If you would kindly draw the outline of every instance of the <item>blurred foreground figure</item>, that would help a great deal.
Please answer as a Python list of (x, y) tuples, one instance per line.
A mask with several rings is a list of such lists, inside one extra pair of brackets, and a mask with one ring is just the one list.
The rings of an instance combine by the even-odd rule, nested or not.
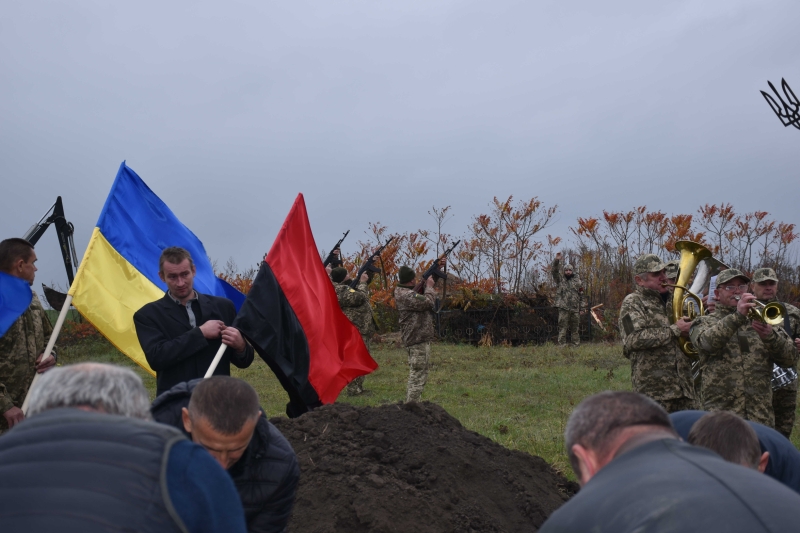
[(543, 524), (539, 532), (595, 532), (599, 533), (717, 531), (750, 533), (795, 531), (800, 513), (800, 496), (774, 480), (755, 471), (727, 462), (712, 452), (679, 441), (666, 412), (651, 399), (633, 392), (605, 392), (589, 397), (576, 407), (567, 424), (565, 442), (572, 466), (582, 486), (581, 490)]
[(735, 414), (727, 411), (719, 411), (703, 415), (692, 427), (686, 440), (690, 444), (708, 449), (716, 453), (729, 462), (764, 473), (769, 459), (769, 452), (761, 452), (758, 438), (754, 430), (746, 421)]
[(230, 478), (205, 450), (189, 441), (178, 431), (149, 420), (149, 400), (140, 378), (129, 369), (103, 364), (85, 363), (51, 370), (41, 378), (31, 392), (29, 417), (0, 438), (0, 528), (4, 533), (57, 531), (61, 533), (128, 531), (145, 532), (245, 532), (243, 510)]
[[(768, 452), (768, 459), (764, 473), (800, 494), (800, 453), (790, 441), (776, 430), (755, 422), (746, 421), (755, 432), (759, 443), (761, 456)], [(670, 418), (678, 435), (688, 443), (690, 432), (696, 423), (709, 412), (689, 410), (670, 414)], [(712, 447), (716, 445), (704, 445), (728, 460), (727, 453), (721, 453)], [(736, 446), (744, 446), (743, 442), (740, 440), (730, 443)], [(727, 446), (726, 441), (718, 442), (720, 446)]]
[(299, 479), (299, 468), (296, 456), (290, 444), (275, 426), (268, 421), (261, 410), (257, 393), (247, 382), (231, 377), (213, 376), (180, 384), (156, 399), (151, 408), (154, 420), (184, 431), (196, 443), (204, 447), (229, 474), (237, 488), (244, 510), (248, 532), (253, 533), (279, 533), (284, 531), (290, 518)]

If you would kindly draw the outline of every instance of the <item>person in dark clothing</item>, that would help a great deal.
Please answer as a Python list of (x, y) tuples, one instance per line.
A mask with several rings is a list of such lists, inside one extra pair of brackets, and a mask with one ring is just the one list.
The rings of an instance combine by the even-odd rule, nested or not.
[[(756, 433), (762, 454), (767, 452), (769, 456), (764, 473), (790, 488), (796, 492), (800, 493), (800, 453), (790, 441), (776, 430), (755, 422), (747, 421)], [(690, 410), (673, 413), (669, 415), (676, 431), (681, 438), (688, 441), (689, 434), (694, 424), (709, 412), (705, 411)]]
[(31, 390), (29, 416), (0, 439), (0, 522), (3, 533), (42, 531), (86, 533), (114, 531), (208, 533), (221, 531), (243, 533), (246, 529), (242, 506), (230, 477), (203, 448), (191, 442), (180, 431), (150, 421), (148, 395), (139, 377), (129, 369), (96, 363), (86, 363), (52, 369)]
[(230, 327), (236, 315), (235, 307), (229, 299), (199, 293), (192, 288), (196, 269), (188, 251), (178, 247), (165, 248), (160, 258), (159, 276), (169, 289), (163, 298), (145, 305), (134, 314), (134, 322), (138, 339), (150, 367), (156, 372), (157, 384), (157, 395), (167, 391), (176, 384), (204, 376), (221, 344), (229, 346), (214, 372), (214, 375), (230, 375), (230, 362), (239, 368), (248, 368), (254, 358), (253, 348), (244, 339), (238, 329)]
[(705, 531), (742, 533), (767, 532), (782, 533), (795, 530), (800, 507), (800, 496), (774, 480), (750, 469), (727, 462), (712, 452), (680, 441), (665, 410), (652, 400), (638, 393), (609, 391), (589, 397), (579, 404), (570, 416), (565, 433), (565, 442), (570, 461), (581, 484), (581, 490), (548, 518), (538, 531), (542, 533), (565, 532), (625, 533)]
[(216, 376), (206, 379), (200, 379), (180, 384), (156, 398), (150, 410), (155, 420), (183, 431), (196, 443), (206, 448), (229, 473), (239, 493), (244, 509), (248, 532), (253, 533), (277, 533), (285, 531), (293, 506), (300, 474), (297, 458), (290, 444), (275, 426), (268, 421), (260, 408), (257, 394), (253, 388), (244, 381), (229, 377)]

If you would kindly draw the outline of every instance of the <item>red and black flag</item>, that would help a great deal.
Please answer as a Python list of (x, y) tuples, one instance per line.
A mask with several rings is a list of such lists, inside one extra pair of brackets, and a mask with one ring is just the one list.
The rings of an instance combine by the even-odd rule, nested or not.
[(357, 329), (341, 311), (334, 288), (322, 264), (310, 227), (303, 195), (299, 194), (260, 270), (234, 323), (276, 375), (289, 396), (286, 415), (294, 417), (323, 404), (333, 403), (345, 385), (357, 377), (371, 372), (379, 366), (371, 357)]

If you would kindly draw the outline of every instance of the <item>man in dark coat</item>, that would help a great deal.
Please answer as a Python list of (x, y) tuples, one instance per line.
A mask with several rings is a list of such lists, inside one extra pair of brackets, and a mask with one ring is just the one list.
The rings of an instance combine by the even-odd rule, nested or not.
[(244, 509), (248, 532), (253, 533), (279, 533), (285, 531), (293, 506), (299, 478), (299, 465), (292, 447), (278, 429), (267, 420), (260, 408), (257, 392), (244, 381), (231, 377), (216, 376), (206, 379), (199, 379), (177, 385), (154, 401), (151, 412), (155, 420), (183, 431), (196, 443), (202, 446), (228, 471), (238, 491)]
[(176, 384), (204, 376), (221, 344), (229, 346), (214, 372), (214, 375), (230, 375), (230, 362), (239, 368), (246, 368), (252, 363), (254, 356), (253, 348), (245, 341), (238, 329), (230, 327), (236, 315), (235, 307), (229, 299), (199, 293), (192, 288), (196, 268), (188, 251), (178, 247), (171, 247), (164, 250), (160, 258), (159, 276), (169, 289), (163, 298), (144, 306), (133, 315), (138, 338), (149, 365), (157, 373), (157, 395), (167, 391)]
[(608, 391), (586, 398), (572, 413), (566, 427), (565, 442), (570, 461), (581, 484), (581, 490), (547, 519), (540, 529), (540, 533), (592, 531), (598, 533), (710, 531), (741, 533), (794, 531), (797, 526), (800, 495), (774, 480), (751, 469), (727, 462), (713, 452), (681, 442), (675, 432), (666, 411), (650, 398), (634, 392)]

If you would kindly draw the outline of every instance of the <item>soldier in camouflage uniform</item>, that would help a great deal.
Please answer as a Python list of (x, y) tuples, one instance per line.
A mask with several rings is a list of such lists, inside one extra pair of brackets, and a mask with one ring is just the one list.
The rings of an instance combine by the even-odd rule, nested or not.
[(636, 290), (623, 299), (620, 311), (620, 332), (623, 343), (623, 353), (631, 362), (631, 378), (633, 390), (646, 395), (662, 405), (668, 413), (696, 408), (690, 361), (677, 344), (678, 337), (687, 337), (692, 323), (684, 318), (671, 325), (666, 310), (666, 304), (671, 296), (669, 288), (662, 285), (668, 281), (665, 264), (655, 255), (647, 254), (636, 260), (634, 267)]
[(752, 321), (747, 317), (749, 310), (756, 305), (752, 302), (754, 296), (746, 291), (749, 280), (740, 270), (726, 269), (717, 276), (717, 286), (715, 292), (716, 308), (713, 313), (699, 317), (694, 322), (690, 336), (692, 342), (699, 352), (702, 371), (700, 392), (703, 409), (713, 411), (726, 410), (731, 411), (748, 420), (774, 427), (771, 381), (773, 363), (786, 367), (796, 365), (798, 353), (793, 342), (781, 327), (774, 328), (760, 321)]
[[(794, 425), (797, 402), (797, 378), (783, 387), (773, 391), (773, 399), (772, 403), (775, 417), (775, 429), (789, 439)], [(753, 273), (752, 290), (755, 297), (766, 304), (777, 301), (776, 296), (778, 283), (778, 279), (774, 270), (770, 268), (759, 268)], [(792, 339), (800, 338), (800, 309), (787, 303), (783, 303), (787, 311), (783, 327)]]
[(398, 312), (402, 341), (407, 350), (410, 370), (407, 388), (406, 402), (419, 402), (427, 380), (430, 357), (430, 343), (435, 338), (434, 323), (435, 300), (436, 294), (433, 288), (434, 282), (433, 276), (429, 277), (426, 283), (424, 295), (419, 294), (413, 290), (415, 283), (415, 273), (410, 267), (402, 266), (399, 272), (399, 283), (395, 290), (394, 295)]
[[(29, 307), (12, 325), (0, 339), (0, 411), (3, 415), (0, 419), (0, 435), (24, 419), (21, 407), (36, 372), (43, 372), (55, 365), (55, 357), (49, 357), (42, 362), (42, 356), (52, 330), (50, 322), (35, 292)], [(35, 262), (37, 258), (33, 246), (25, 240), (13, 238), (0, 242), (0, 270), (33, 284), (36, 270)]]
[(581, 310), (583, 303), (583, 287), (580, 279), (574, 272), (572, 264), (565, 264), (562, 273), (561, 268), (562, 253), (557, 253), (551, 267), (551, 273), (556, 285), (556, 292), (555, 305), (559, 309), (558, 324), (559, 331), (558, 344), (565, 345), (568, 331), (572, 342), (576, 346), (580, 345), (579, 327)]
[[(679, 262), (675, 260), (672, 260), (665, 263), (666, 283), (672, 285), (676, 283), (678, 274)], [(672, 316), (674, 287), (668, 287), (669, 297), (667, 298), (666, 309), (666, 314), (668, 318)]]
[[(359, 331), (369, 352), (372, 337), (375, 331), (372, 310), (370, 303), (368, 287), (368, 273), (362, 274), (356, 289), (352, 289), (346, 281), (347, 272), (346, 268), (338, 267), (331, 271), (330, 276), (333, 281), (339, 304), (343, 312)], [(363, 385), (365, 376), (357, 377), (347, 385), (347, 394), (351, 396), (362, 394), (364, 390)]]

